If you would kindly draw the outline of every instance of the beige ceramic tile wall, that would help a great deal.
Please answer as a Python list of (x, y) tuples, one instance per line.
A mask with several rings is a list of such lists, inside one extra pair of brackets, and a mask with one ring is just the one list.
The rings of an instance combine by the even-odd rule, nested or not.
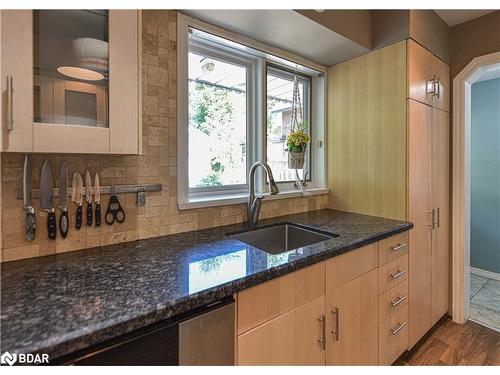
[[(46, 216), (38, 210), (39, 200), (34, 200), (37, 211), (37, 235), (34, 242), (24, 241), (24, 214), (21, 200), (15, 200), (15, 190), (22, 187), (23, 155), (3, 154), (0, 165), (2, 171), (0, 240), (2, 245), (1, 260), (6, 261), (41, 256), (63, 252), (217, 226), (245, 221), (245, 205), (241, 205), (179, 211), (177, 207), (177, 186), (176, 91), (176, 11), (143, 11), (143, 156), (50, 156), (55, 180), (62, 160), (67, 160), (71, 177), (73, 171), (79, 171), (82, 175), (87, 167), (93, 173), (99, 171), (102, 185), (133, 183), (163, 183), (163, 192), (148, 193), (146, 207), (136, 208), (134, 194), (118, 196), (127, 214), (125, 223), (109, 226), (104, 223), (100, 228), (82, 226), (80, 232), (71, 228), (68, 237), (63, 240), (59, 235), (56, 241), (47, 241)], [(261, 217), (271, 217), (328, 207), (328, 195), (306, 198), (300, 198), (263, 202)], [(39, 175), (42, 164), (47, 155), (34, 155), (33, 186), (38, 187)], [(72, 205), (69, 219), (74, 223), (75, 206)], [(108, 196), (103, 196), (103, 210), (107, 207)]]

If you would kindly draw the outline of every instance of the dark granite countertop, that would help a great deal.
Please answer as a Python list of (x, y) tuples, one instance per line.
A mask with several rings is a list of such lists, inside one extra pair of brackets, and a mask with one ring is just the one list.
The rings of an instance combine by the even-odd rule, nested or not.
[(1, 264), (1, 352), (24, 353), (44, 352), (52, 359), (165, 319), (263, 282), (412, 228), (412, 224), (393, 220), (332, 210), (320, 210), (306, 213), (261, 220), (259, 227), (282, 222), (294, 222), (341, 235), (326, 241), (281, 254), (271, 255), (241, 242), (227, 237), (226, 233), (245, 229), (245, 223), (185, 233), (28, 260), (5, 263)]

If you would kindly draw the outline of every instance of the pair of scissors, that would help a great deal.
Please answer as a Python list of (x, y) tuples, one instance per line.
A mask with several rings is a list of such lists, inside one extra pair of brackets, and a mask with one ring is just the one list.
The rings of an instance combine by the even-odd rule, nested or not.
[(125, 220), (125, 213), (115, 193), (115, 188), (113, 184), (110, 189), (110, 199), (106, 213), (105, 220), (108, 225), (112, 225), (116, 221), (119, 223), (123, 223)]

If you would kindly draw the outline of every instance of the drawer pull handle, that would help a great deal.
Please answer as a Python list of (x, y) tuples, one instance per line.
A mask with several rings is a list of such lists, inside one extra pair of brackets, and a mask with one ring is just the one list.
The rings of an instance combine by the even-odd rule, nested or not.
[(392, 246), (390, 247), (392, 251), (397, 251), (406, 247), (407, 245), (407, 243), (402, 243), (404, 244), (397, 244), (396, 246)]
[(392, 335), (396, 335), (402, 328), (406, 326), (407, 323), (405, 322), (403, 323), (398, 323), (398, 326), (395, 328), (391, 329), (391, 331)]
[(390, 274), (390, 276), (393, 278), (391, 279), (395, 279), (403, 275), (408, 271), (405, 270), (399, 270), (395, 273)]
[(339, 341), (339, 309), (340, 308), (336, 307), (331, 310), (331, 313), (335, 316), (334, 323), (334, 329), (331, 330), (331, 333), (335, 335), (335, 341)]
[(318, 341), (321, 345), (322, 350), (326, 350), (326, 329), (325, 318), (325, 314), (323, 314), (318, 317), (318, 321), (320, 322), (321, 336), (321, 337), (317, 339)]
[(407, 297), (405, 296), (398, 296), (396, 300), (392, 301), (391, 302), (391, 306), (394, 307), (398, 306), (400, 304), (404, 301), (405, 301)]

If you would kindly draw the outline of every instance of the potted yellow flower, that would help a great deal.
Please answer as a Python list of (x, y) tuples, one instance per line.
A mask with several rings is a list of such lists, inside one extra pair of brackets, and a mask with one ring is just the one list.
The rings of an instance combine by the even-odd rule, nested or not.
[(301, 126), (299, 126), (292, 132), (288, 135), (286, 145), (287, 143), (288, 159), (288, 167), (291, 169), (302, 169), (304, 166), (305, 154), (307, 147), (308, 142), (311, 140), (310, 136), (306, 134), (305, 129), (305, 125), (301, 123)]

